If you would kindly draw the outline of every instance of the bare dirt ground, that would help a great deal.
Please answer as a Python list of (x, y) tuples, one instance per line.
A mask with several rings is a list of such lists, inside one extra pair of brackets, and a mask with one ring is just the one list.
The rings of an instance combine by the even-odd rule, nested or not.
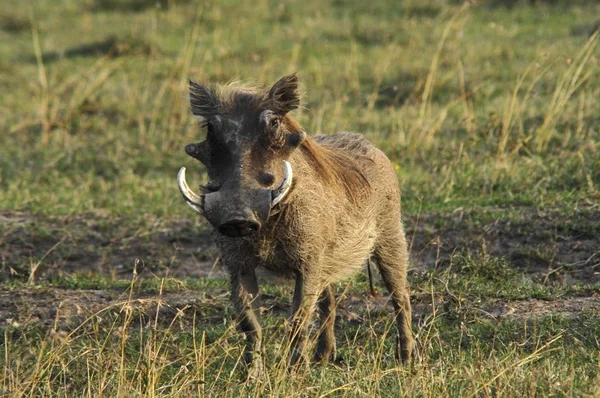
[[(217, 254), (205, 225), (195, 218), (165, 221), (159, 218), (142, 220), (131, 226), (127, 220), (94, 214), (82, 216), (45, 217), (10, 211), (0, 211), (0, 279), (18, 276), (27, 277), (32, 266), (38, 265), (36, 278), (47, 278), (54, 275), (78, 272), (89, 272), (126, 277), (131, 273), (136, 258), (142, 259), (146, 271), (161, 275), (168, 271), (169, 276), (177, 278), (224, 276), (215, 261)], [(467, 249), (507, 258), (512, 265), (533, 275), (551, 275), (566, 283), (575, 282), (600, 283), (600, 211), (570, 217), (526, 208), (517, 215), (509, 215), (507, 210), (498, 209), (483, 216), (459, 210), (452, 213), (425, 214), (418, 216), (405, 217), (404, 222), (411, 247), (412, 267), (415, 271), (446, 266), (454, 252)]]
[[(24, 289), (17, 291), (0, 291), (0, 326), (20, 326), (33, 323), (41, 324), (46, 328), (71, 329), (90, 319), (111, 319), (122, 315), (126, 307), (134, 311), (134, 324), (151, 324), (157, 320), (160, 324), (169, 325), (174, 321), (183, 328), (191, 326), (194, 321), (197, 325), (223, 324), (226, 320), (226, 290), (213, 291), (209, 294), (189, 291), (160, 294), (136, 294), (131, 297), (125, 292), (113, 290), (74, 290), (55, 288), (40, 289)], [(509, 319), (528, 321), (550, 315), (573, 318), (583, 313), (600, 315), (600, 295), (578, 297), (566, 297), (551, 301), (533, 299), (509, 301), (497, 300), (482, 306), (467, 304), (460, 311), (464, 313), (471, 312), (494, 321)], [(368, 294), (354, 294), (340, 296), (336, 320), (356, 325), (370, 322), (370, 318), (379, 314), (391, 312), (391, 306), (385, 296), (372, 297)], [(413, 298), (413, 323), (418, 324), (434, 312), (441, 313), (449, 310), (441, 297), (433, 301), (424, 294)], [(285, 317), (291, 310), (290, 300), (263, 294), (261, 298), (261, 312), (267, 316), (274, 315)]]
[(409, 237), (414, 239), (411, 250), (414, 267), (419, 268), (437, 267), (447, 265), (453, 253), (459, 250), (479, 250), (487, 254), (508, 258), (511, 265), (534, 277), (549, 277), (563, 283), (583, 282), (588, 283), (600, 283), (600, 211), (581, 213), (571, 217), (550, 212), (542, 212), (526, 208), (516, 214), (507, 216), (507, 210), (497, 209), (483, 216), (459, 210), (449, 214), (422, 215), (419, 219), (411, 217), (405, 221)]
[[(27, 280), (31, 269), (35, 269), (35, 279), (40, 280), (77, 272), (99, 273), (130, 280), (136, 258), (141, 258), (140, 277), (167, 275), (176, 278), (200, 278), (223, 277), (224, 273), (215, 262), (217, 254), (203, 225), (192, 219), (166, 221), (159, 219), (148, 219), (132, 225), (122, 220), (96, 214), (72, 217), (44, 217), (9, 211), (0, 212), (0, 279)], [(483, 217), (460, 211), (449, 214), (430, 214), (406, 218), (405, 223), (412, 248), (413, 271), (447, 266), (454, 251), (468, 249), (507, 258), (512, 265), (534, 278), (555, 283), (600, 283), (600, 213), (570, 217), (527, 210), (509, 217), (506, 211), (499, 209)], [(125, 302), (138, 309), (142, 319), (151, 320), (158, 310), (162, 319), (167, 321), (179, 313), (180, 322), (190, 322), (196, 315), (196, 321), (204, 323), (222, 322), (226, 289), (216, 289), (207, 293), (191, 292), (174, 292), (163, 294), (137, 294), (129, 298), (128, 292), (113, 289), (99, 290), (78, 290), (45, 287), (16, 289), (0, 288), (0, 326), (40, 321), (50, 328), (56, 322), (67, 325), (81, 322), (96, 313), (121, 313)], [(584, 311), (599, 311), (600, 297), (595, 295), (581, 297), (565, 297), (552, 301), (533, 300), (507, 301), (498, 300), (472, 309), (496, 320), (505, 318), (526, 319), (552, 314), (574, 316)], [(341, 297), (339, 317), (352, 322), (361, 322), (365, 304), (370, 311), (387, 311), (385, 298), (356, 293)], [(438, 303), (421, 293), (413, 297), (415, 317), (420, 318), (431, 313)], [(282, 314), (289, 312), (289, 301), (263, 294), (263, 311)]]

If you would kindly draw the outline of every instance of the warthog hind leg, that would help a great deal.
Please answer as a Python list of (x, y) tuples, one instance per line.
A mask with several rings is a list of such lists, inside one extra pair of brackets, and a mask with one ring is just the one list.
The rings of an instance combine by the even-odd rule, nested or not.
[(413, 341), (411, 327), (411, 309), (409, 291), (406, 276), (406, 272), (408, 264), (408, 259), (404, 235), (400, 233), (398, 239), (389, 239), (388, 244), (377, 247), (375, 253), (375, 259), (391, 299), (394, 308), (396, 324), (398, 331), (398, 340), (396, 346), (396, 358), (405, 363), (409, 361), (413, 353)]

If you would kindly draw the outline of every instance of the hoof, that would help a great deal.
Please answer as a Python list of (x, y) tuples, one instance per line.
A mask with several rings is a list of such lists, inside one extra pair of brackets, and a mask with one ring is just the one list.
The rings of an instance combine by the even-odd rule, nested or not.
[(251, 384), (256, 383), (260, 381), (262, 377), (264, 372), (264, 368), (262, 362), (263, 361), (258, 361), (254, 360), (252, 364), (248, 366), (247, 371), (246, 378), (246, 382)]
[(314, 356), (313, 358), (314, 362), (321, 364), (325, 364), (331, 361), (334, 362), (336, 361), (336, 353), (333, 351), (325, 352), (321, 352), (317, 351)]

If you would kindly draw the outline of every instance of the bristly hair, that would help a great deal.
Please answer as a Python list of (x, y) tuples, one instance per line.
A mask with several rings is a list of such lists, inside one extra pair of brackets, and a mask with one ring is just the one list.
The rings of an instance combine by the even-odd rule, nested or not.
[(268, 91), (249, 84), (242, 84), (237, 81), (233, 81), (226, 84), (213, 84), (205, 85), (190, 81), (189, 84), (190, 104), (192, 113), (205, 119), (219, 115), (230, 114), (240, 110), (259, 109), (266, 106), (268, 102)]
[(331, 186), (337, 186), (342, 188), (349, 200), (355, 204), (360, 203), (361, 199), (371, 194), (372, 190), (370, 183), (362, 172), (359, 166), (355, 160), (341, 151), (334, 150), (321, 145), (311, 137), (307, 137), (300, 149), (313, 168), (323, 180)]
[(207, 85), (190, 81), (189, 87), (191, 111), (195, 115), (208, 118), (221, 114), (226, 114), (238, 111), (245, 111), (253, 109), (269, 109), (282, 116), (298, 108), (300, 104), (300, 98), (297, 74), (291, 74), (283, 77), (269, 89), (261, 88), (256, 85), (234, 81), (224, 84), (211, 84)]
[[(333, 150), (318, 143), (314, 138), (307, 136), (300, 149), (305, 158), (310, 165), (325, 182), (333, 187), (337, 186), (342, 188), (349, 200), (356, 204), (359, 203), (361, 198), (371, 193), (371, 185), (360, 169), (355, 159), (340, 151)], [(292, 132), (303, 130), (297, 121), (288, 113), (282, 120), (282, 126), (285, 131)]]

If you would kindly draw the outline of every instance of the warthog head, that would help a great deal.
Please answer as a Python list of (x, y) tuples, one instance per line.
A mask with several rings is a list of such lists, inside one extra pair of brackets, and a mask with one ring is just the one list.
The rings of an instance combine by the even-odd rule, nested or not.
[(287, 160), (291, 152), (305, 141), (306, 135), (295, 121), (286, 115), (299, 106), (298, 81), (296, 75), (282, 77), (270, 90), (237, 89), (232, 86), (215, 87), (190, 82), (190, 100), (192, 113), (203, 118), (203, 125), (206, 129), (206, 139), (202, 142), (189, 144), (184, 148), (187, 154), (203, 163), (207, 169), (209, 182), (201, 188), (201, 194), (197, 195), (188, 186), (185, 179), (185, 168), (181, 168), (178, 177), (179, 188), (188, 204), (195, 210), (203, 214), (218, 232), (229, 237), (243, 237), (257, 232), (270, 216), (272, 210), (290, 191), (293, 181), (293, 169)]

